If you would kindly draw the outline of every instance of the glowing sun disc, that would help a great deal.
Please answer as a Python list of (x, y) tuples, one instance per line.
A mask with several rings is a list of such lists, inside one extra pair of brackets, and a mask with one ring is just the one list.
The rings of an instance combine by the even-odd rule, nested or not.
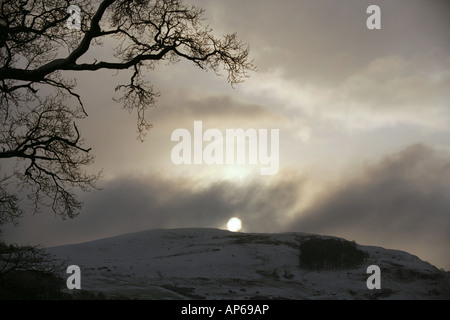
[(229, 231), (236, 232), (240, 230), (242, 226), (241, 220), (239, 218), (233, 217), (228, 221), (227, 226)]

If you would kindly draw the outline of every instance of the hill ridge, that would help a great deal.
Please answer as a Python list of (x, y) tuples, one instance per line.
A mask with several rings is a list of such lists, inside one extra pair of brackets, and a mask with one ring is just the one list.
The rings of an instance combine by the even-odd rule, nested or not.
[[(440, 270), (416, 256), (400, 250), (358, 244), (338, 237), (296, 232), (274, 233), (256, 233), (234, 232), (212, 228), (176, 228), (172, 229), (151, 229), (104, 238), (82, 243), (53, 247), (46, 249), (58, 258), (79, 266), (82, 271), (82, 289), (101, 292), (110, 297), (137, 299), (251, 299), (255, 298), (276, 299), (450, 299), (450, 274)], [(333, 239), (350, 245), (345, 247), (354, 252), (363, 252), (366, 257), (350, 267), (345, 267), (349, 252), (337, 257), (340, 262), (339, 267), (333, 264), (336, 260), (336, 251), (322, 251), (323, 247), (333, 244), (331, 240), (323, 242), (319, 246), (322, 255), (316, 253), (320, 263), (311, 265), (323, 267), (314, 269), (303, 263), (306, 259), (304, 243), (310, 239)], [(368, 265), (378, 265), (381, 270), (381, 290), (369, 290), (366, 285)], [(334, 256), (335, 260), (327, 260), (327, 256)]]

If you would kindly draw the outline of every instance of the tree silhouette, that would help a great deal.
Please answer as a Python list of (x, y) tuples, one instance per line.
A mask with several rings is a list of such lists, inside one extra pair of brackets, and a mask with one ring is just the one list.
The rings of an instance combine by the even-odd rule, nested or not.
[[(91, 150), (85, 146), (76, 122), (88, 115), (80, 93), (75, 92), (76, 80), (64, 77), (64, 71), (95, 71), (103, 69), (132, 70), (129, 82), (119, 85), (114, 89), (122, 94), (116, 101), (122, 103), (124, 108), (137, 113), (137, 130), (139, 139), (143, 139), (151, 126), (145, 115), (146, 110), (155, 104), (158, 94), (150, 83), (144, 79), (143, 70), (153, 70), (160, 61), (173, 63), (185, 58), (200, 68), (212, 70), (218, 75), (224, 70), (231, 85), (243, 81), (254, 67), (249, 58), (249, 47), (240, 42), (235, 34), (226, 35), (219, 39), (213, 36), (212, 28), (204, 24), (204, 9), (185, 4), (180, 0), (100, 0), (96, 1), (80, 0), (75, 3), (66, 0), (2, 0), (0, 4), (0, 159), (4, 160), (0, 180), (0, 223), (15, 222), (22, 213), (19, 203), (19, 195), (26, 195), (32, 203), (36, 212), (42, 205), (49, 206), (60, 217), (75, 217), (82, 205), (76, 196), (75, 189), (88, 191), (95, 187), (99, 174), (87, 174), (84, 168), (93, 161)], [(107, 42), (115, 56), (110, 61), (100, 56), (91, 59), (87, 57), (93, 47), (100, 46)], [(73, 18), (72, 13), (68, 8), (72, 4), (76, 4), (82, 12), (79, 30), (68, 27), (67, 20)]]
[(62, 297), (60, 291), (64, 282), (61, 276), (65, 270), (64, 266), (68, 262), (53, 260), (52, 256), (44, 250), (35, 246), (27, 246), (7, 245), (0, 241), (0, 300), (9, 299), (45, 299), (53, 299)]

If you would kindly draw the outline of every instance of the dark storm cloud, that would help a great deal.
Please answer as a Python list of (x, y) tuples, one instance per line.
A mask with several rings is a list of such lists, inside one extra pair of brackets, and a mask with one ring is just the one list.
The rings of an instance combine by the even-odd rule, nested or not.
[(227, 94), (216, 94), (200, 93), (196, 91), (190, 92), (183, 90), (173, 90), (167, 89), (167, 95), (162, 99), (158, 108), (152, 113), (155, 124), (161, 123), (162, 121), (169, 122), (170, 124), (201, 119), (218, 122), (218, 124), (242, 122), (253, 124), (256, 122), (263, 122), (279, 123), (286, 120), (283, 116), (265, 106), (240, 100), (237, 95)]
[[(197, 0), (210, 16), (215, 26), (223, 24), (223, 29), (237, 31), (240, 36), (250, 42), (251, 46), (256, 52), (256, 61), (260, 70), (281, 66), (285, 68), (287, 76), (305, 81), (338, 82), (346, 78), (378, 57), (397, 55), (408, 57), (418, 52), (435, 47), (439, 47), (447, 51), (450, 47), (450, 41), (447, 35), (450, 7), (449, 1), (445, 0), (424, 1), (420, 0), (363, 0), (359, 1), (349, 0), (282, 0), (275, 3), (271, 0), (251, 1), (215, 1)], [(369, 16), (365, 10), (371, 5), (378, 5), (381, 9), (381, 30), (373, 31), (367, 29), (366, 21)]]
[(53, 245), (91, 240), (126, 233), (149, 229), (163, 228), (204, 227), (224, 228), (228, 219), (236, 215), (242, 219), (245, 231), (255, 232), (260, 231), (275, 232), (281, 230), (281, 224), (278, 220), (282, 218), (283, 213), (293, 207), (298, 199), (299, 179), (279, 180), (272, 183), (259, 183), (255, 181), (238, 185), (227, 180), (202, 186), (200, 181), (193, 181), (192, 179), (176, 178), (169, 179), (156, 175), (141, 177), (122, 177), (103, 183), (103, 190), (90, 193), (84, 197), (85, 205), (82, 213), (73, 220), (52, 219), (51, 214), (24, 218), (18, 230), (9, 230), (9, 233), (14, 232), (16, 237), (26, 236), (34, 242), (46, 245)]
[(440, 264), (450, 268), (450, 258), (448, 254), (450, 247), (450, 159), (426, 146), (420, 144), (411, 146), (396, 154), (391, 155), (378, 163), (365, 169), (361, 174), (349, 179), (324, 196), (310, 209), (297, 218), (291, 229), (315, 233), (339, 235), (354, 239), (359, 242), (388, 246), (413, 252), (434, 261), (439, 260)]
[(108, 183), (103, 191), (90, 195), (87, 200), (89, 204), (84, 215), (92, 217), (83, 229), (95, 225), (113, 229), (112, 233), (119, 231), (158, 228), (193, 227), (218, 227), (225, 224), (228, 219), (236, 215), (241, 217), (245, 224), (249, 226), (248, 230), (269, 230), (274, 226), (273, 222), (279, 214), (295, 204), (297, 197), (297, 188), (293, 181), (288, 182), (282, 181), (267, 185), (261, 185), (255, 182), (239, 185), (226, 181), (217, 182), (206, 186), (196, 186), (196, 182), (189, 179), (180, 178), (168, 179), (155, 175), (142, 178), (119, 178)]

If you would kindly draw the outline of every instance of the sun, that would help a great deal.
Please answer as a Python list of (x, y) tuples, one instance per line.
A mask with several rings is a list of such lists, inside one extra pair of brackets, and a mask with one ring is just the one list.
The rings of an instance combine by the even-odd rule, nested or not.
[(222, 179), (234, 181), (234, 182), (241, 181), (239, 182), (244, 182), (250, 178), (256, 171), (256, 170), (255, 166), (247, 165), (225, 165), (224, 167), (218, 168), (217, 175), (219, 175)]
[(234, 232), (240, 231), (242, 226), (242, 223), (240, 219), (236, 217), (234, 217), (230, 219), (227, 224), (228, 230)]

